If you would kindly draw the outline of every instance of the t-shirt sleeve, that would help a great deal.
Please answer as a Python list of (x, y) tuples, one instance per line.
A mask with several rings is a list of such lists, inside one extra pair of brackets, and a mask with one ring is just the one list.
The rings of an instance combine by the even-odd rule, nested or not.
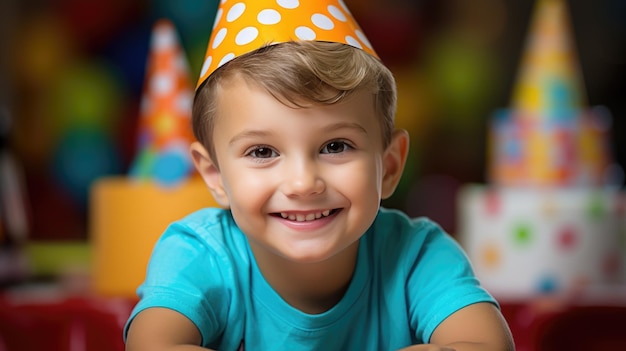
[(470, 262), (465, 253), (455, 240), (434, 223), (425, 219), (417, 229), (421, 232), (414, 238), (419, 241), (421, 235), (422, 244), (408, 277), (407, 288), (407, 295), (409, 299), (409, 317), (416, 334), (416, 338), (425, 342), (429, 342), (433, 332), (442, 321), (458, 310), (475, 303), (484, 302), (489, 302), (498, 306), (496, 301), (480, 284), (474, 273)]
[(143, 310), (153, 307), (160, 307), (172, 309), (184, 315), (194, 323), (201, 333), (204, 343), (214, 341), (222, 331), (224, 327), (220, 322), (226, 320), (225, 309), (219, 310), (220, 306), (229, 306), (229, 295), (225, 288), (225, 279), (218, 252), (184, 226), (177, 224), (173, 224), (165, 232), (155, 245), (148, 266), (145, 280), (139, 287), (137, 291), (140, 300), (133, 310), (124, 329), (124, 339), (134, 317)]

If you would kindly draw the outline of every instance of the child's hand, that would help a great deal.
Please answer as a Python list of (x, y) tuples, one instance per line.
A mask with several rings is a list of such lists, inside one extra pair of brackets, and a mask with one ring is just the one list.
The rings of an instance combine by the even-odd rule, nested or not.
[(453, 348), (443, 346), (439, 346), (434, 344), (423, 344), (419, 345), (415, 345), (404, 348), (396, 351), (455, 351), (455, 349)]

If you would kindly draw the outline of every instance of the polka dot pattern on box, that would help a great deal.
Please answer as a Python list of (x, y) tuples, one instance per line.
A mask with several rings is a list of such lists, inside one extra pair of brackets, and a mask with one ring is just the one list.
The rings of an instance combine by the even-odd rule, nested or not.
[(459, 238), (474, 265), (476, 274), (487, 289), (499, 296), (509, 297), (530, 296), (536, 294), (557, 293), (591, 285), (608, 285), (624, 280), (626, 266), (624, 252), (626, 252), (626, 221), (623, 216), (623, 205), (626, 195), (609, 189), (560, 188), (554, 189), (516, 188), (469, 185), (460, 192), (460, 209)]
[(578, 243), (578, 236), (579, 234), (575, 227), (565, 226), (558, 229), (557, 240), (557, 246), (563, 251), (571, 250), (575, 249)]
[(252, 1), (232, 0), (225, 0), (220, 3), (197, 86), (198, 87), (218, 68), (235, 58), (264, 46), (290, 41), (314, 40), (344, 43), (358, 48), (378, 57), (365, 35), (342, 0), (256, 0)]
[(501, 263), (501, 251), (498, 246), (488, 243), (481, 248), (482, 251), (481, 264), (488, 268), (493, 268), (498, 267)]

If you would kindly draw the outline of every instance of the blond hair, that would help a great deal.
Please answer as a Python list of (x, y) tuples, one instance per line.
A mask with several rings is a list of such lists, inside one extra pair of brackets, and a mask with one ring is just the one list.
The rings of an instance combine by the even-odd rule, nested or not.
[(385, 147), (390, 143), (393, 130), (396, 105), (396, 90), (395, 81), (391, 72), (381, 61), (359, 49), (344, 44), (315, 41), (294, 41), (262, 47), (254, 52), (236, 58), (215, 71), (197, 90), (193, 106), (192, 125), (195, 138), (206, 147), (213, 160), (217, 162), (211, 140), (218, 102), (217, 87), (220, 82), (237, 75), (260, 86), (282, 103), (289, 106), (305, 108), (317, 104), (333, 104), (343, 100), (353, 92), (362, 89), (370, 90), (374, 95), (374, 107), (380, 119), (382, 140)]

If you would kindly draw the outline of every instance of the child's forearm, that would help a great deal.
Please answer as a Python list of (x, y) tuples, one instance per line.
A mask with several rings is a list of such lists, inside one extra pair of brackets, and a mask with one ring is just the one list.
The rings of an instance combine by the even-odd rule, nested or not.
[(515, 349), (514, 345), (510, 344), (500, 344), (496, 345), (484, 343), (468, 342), (458, 342), (443, 346), (432, 344), (428, 344), (414, 345), (397, 351), (514, 351)]
[(126, 351), (196, 351), (201, 350), (206, 351), (207, 349), (201, 347), (201, 336), (199, 331), (193, 322), (183, 315), (171, 309), (165, 308), (153, 307), (144, 310), (138, 313), (130, 324), (126, 340)]
[(396, 351), (458, 351), (453, 348), (443, 346), (439, 346), (434, 344), (422, 344), (418, 345), (415, 345), (404, 348)]
[(515, 348), (513, 344), (508, 344), (504, 343), (498, 344), (492, 344), (472, 342), (458, 342), (446, 346), (446, 347), (456, 351), (515, 351)]

